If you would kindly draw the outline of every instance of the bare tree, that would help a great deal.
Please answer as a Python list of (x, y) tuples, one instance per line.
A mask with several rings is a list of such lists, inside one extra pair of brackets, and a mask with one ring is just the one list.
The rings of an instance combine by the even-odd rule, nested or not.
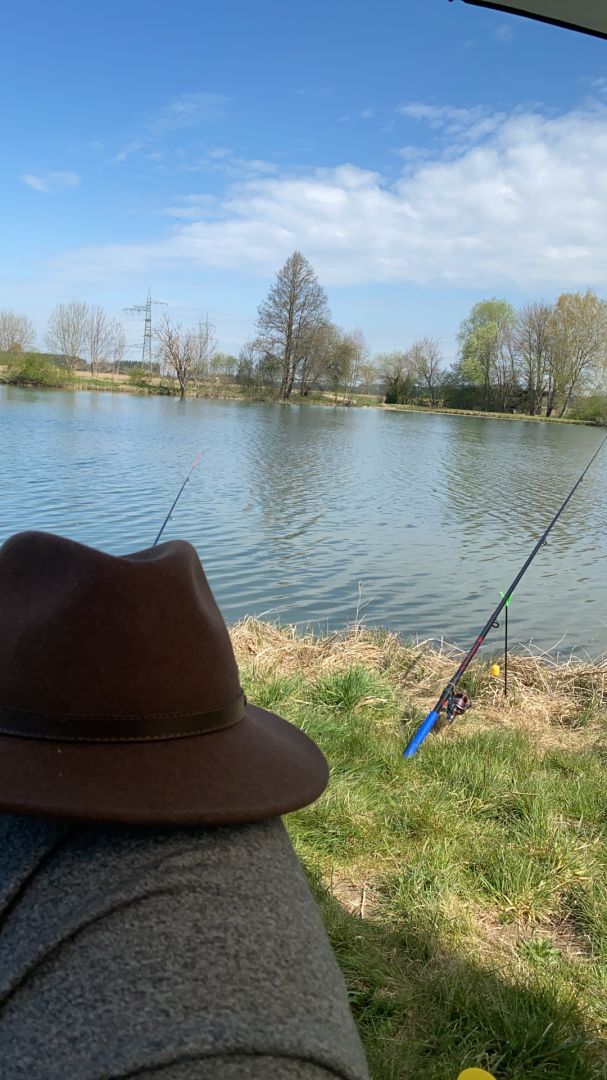
[(377, 382), (379, 378), (379, 374), (376, 365), (371, 362), (367, 362), (361, 365), (359, 375), (360, 383), (364, 389), (370, 390)]
[(338, 395), (340, 388), (343, 390), (347, 401), (349, 400), (348, 387), (351, 382), (351, 376), (355, 346), (352, 337), (335, 328), (334, 338), (325, 365), (325, 378), (333, 391), (336, 405), (338, 400)]
[(301, 396), (307, 395), (314, 384), (321, 383), (328, 368), (332, 352), (335, 346), (338, 330), (329, 320), (318, 323), (311, 329), (302, 352), (299, 367), (299, 391)]
[(177, 379), (181, 397), (185, 395), (186, 388), (194, 376), (198, 357), (198, 347), (195, 333), (184, 330), (181, 323), (174, 322), (165, 314), (155, 332), (158, 344), (157, 352), (161, 372), (165, 372)]
[(349, 351), (349, 361), (346, 374), (345, 392), (347, 400), (351, 399), (354, 389), (358, 384), (361, 379), (362, 371), (369, 357), (369, 349), (362, 329), (357, 327), (346, 335)]
[(525, 397), (526, 412), (532, 416), (541, 413), (544, 396), (549, 393), (553, 343), (551, 328), (553, 310), (550, 304), (543, 302), (534, 302), (524, 306), (518, 314), (512, 337), (518, 370)]
[(35, 343), (35, 330), (32, 322), (28, 317), (9, 310), (0, 311), (0, 354), (15, 355), (32, 349)]
[(203, 356), (208, 359), (210, 350), (214, 347), (214, 329), (207, 319), (200, 320), (194, 329), (183, 328), (181, 323), (173, 321), (165, 315), (155, 332), (157, 343), (157, 354), (161, 370), (176, 378), (179, 386), (181, 397), (185, 395), (187, 387), (195, 377)]
[(202, 379), (208, 376), (212, 362), (216, 354), (216, 338), (214, 325), (209, 321), (208, 314), (205, 314), (204, 318), (199, 318), (196, 327), (197, 355), (195, 376)]
[(438, 402), (438, 394), (441, 378), (441, 353), (439, 341), (435, 338), (426, 337), (414, 343), (409, 351), (417, 379), (427, 388), (433, 408)]
[(517, 398), (518, 384), (518, 374), (513, 342), (513, 322), (507, 322), (501, 325), (497, 336), (493, 365), (493, 395), (498, 411), (503, 412), (512, 409)]
[(112, 320), (110, 326), (110, 334), (108, 352), (106, 359), (112, 366), (112, 372), (114, 377), (123, 359), (126, 348), (126, 337), (123, 325), (119, 320)]
[(86, 331), (86, 348), (92, 376), (96, 374), (99, 362), (107, 359), (110, 351), (112, 339), (112, 321), (104, 309), (97, 305), (89, 309)]
[(311, 265), (300, 252), (295, 251), (288, 259), (277, 275), (275, 283), (271, 288), (266, 299), (258, 308), (257, 331), (264, 351), (280, 364), (281, 374), (280, 398), (286, 401), (291, 395), (298, 370), (310, 344), (312, 332), (319, 324), (328, 321), (328, 308), (326, 295), (318, 281)]
[(69, 374), (72, 375), (77, 362), (82, 358), (86, 345), (89, 320), (89, 310), (87, 304), (80, 301), (74, 300), (66, 304), (60, 303), (52, 311), (47, 324), (46, 341), (49, 347), (54, 354), (63, 358)]

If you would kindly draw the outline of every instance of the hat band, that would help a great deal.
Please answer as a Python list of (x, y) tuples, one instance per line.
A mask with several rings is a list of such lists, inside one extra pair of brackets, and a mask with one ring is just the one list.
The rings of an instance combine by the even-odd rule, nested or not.
[(0, 706), (0, 735), (11, 735), (25, 738), (89, 742), (140, 742), (181, 738), (205, 734), (229, 728), (239, 722), (243, 718), (246, 701), (245, 695), (241, 692), (236, 699), (222, 709), (204, 712), (115, 716), (61, 715), (18, 710)]

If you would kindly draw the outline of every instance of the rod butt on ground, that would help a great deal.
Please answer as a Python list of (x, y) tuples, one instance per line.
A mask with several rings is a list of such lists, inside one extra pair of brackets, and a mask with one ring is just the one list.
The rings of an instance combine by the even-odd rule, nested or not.
[(403, 752), (404, 758), (409, 758), (414, 755), (436, 723), (439, 714), (435, 709), (429, 713), (424, 722), (420, 726)]

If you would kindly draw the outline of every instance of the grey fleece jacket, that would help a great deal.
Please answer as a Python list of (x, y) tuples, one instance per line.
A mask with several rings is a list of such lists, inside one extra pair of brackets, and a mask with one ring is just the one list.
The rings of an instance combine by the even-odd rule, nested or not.
[(4, 1080), (115, 1080), (133, 1077), (157, 1080), (328, 1080), (369, 1080), (366, 1062), (349, 1010), (346, 991), (300, 865), (280, 820), (233, 828), (145, 830), (122, 826), (76, 825), (8, 816), (0, 818), (0, 1077)]

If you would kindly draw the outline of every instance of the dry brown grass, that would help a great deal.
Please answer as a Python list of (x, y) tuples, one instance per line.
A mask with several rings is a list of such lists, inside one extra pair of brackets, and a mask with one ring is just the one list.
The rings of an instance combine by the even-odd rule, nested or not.
[[(607, 659), (591, 663), (571, 658), (565, 662), (558, 662), (547, 654), (510, 655), (508, 666), (508, 695), (504, 696), (503, 679), (491, 677), (489, 660), (475, 659), (464, 678), (475, 707), (447, 735), (458, 739), (469, 733), (496, 726), (521, 730), (538, 740), (543, 747), (579, 749), (596, 745), (599, 738), (605, 734), (607, 714)], [(322, 637), (301, 633), (293, 626), (283, 627), (248, 617), (232, 628), (232, 639), (239, 663), (253, 666), (260, 675), (317, 677), (356, 665), (381, 673), (397, 691), (404, 692), (407, 710), (429, 710), (462, 658), (462, 652), (452, 646), (425, 641), (406, 643), (393, 633), (370, 631), (359, 625), (345, 631)]]

